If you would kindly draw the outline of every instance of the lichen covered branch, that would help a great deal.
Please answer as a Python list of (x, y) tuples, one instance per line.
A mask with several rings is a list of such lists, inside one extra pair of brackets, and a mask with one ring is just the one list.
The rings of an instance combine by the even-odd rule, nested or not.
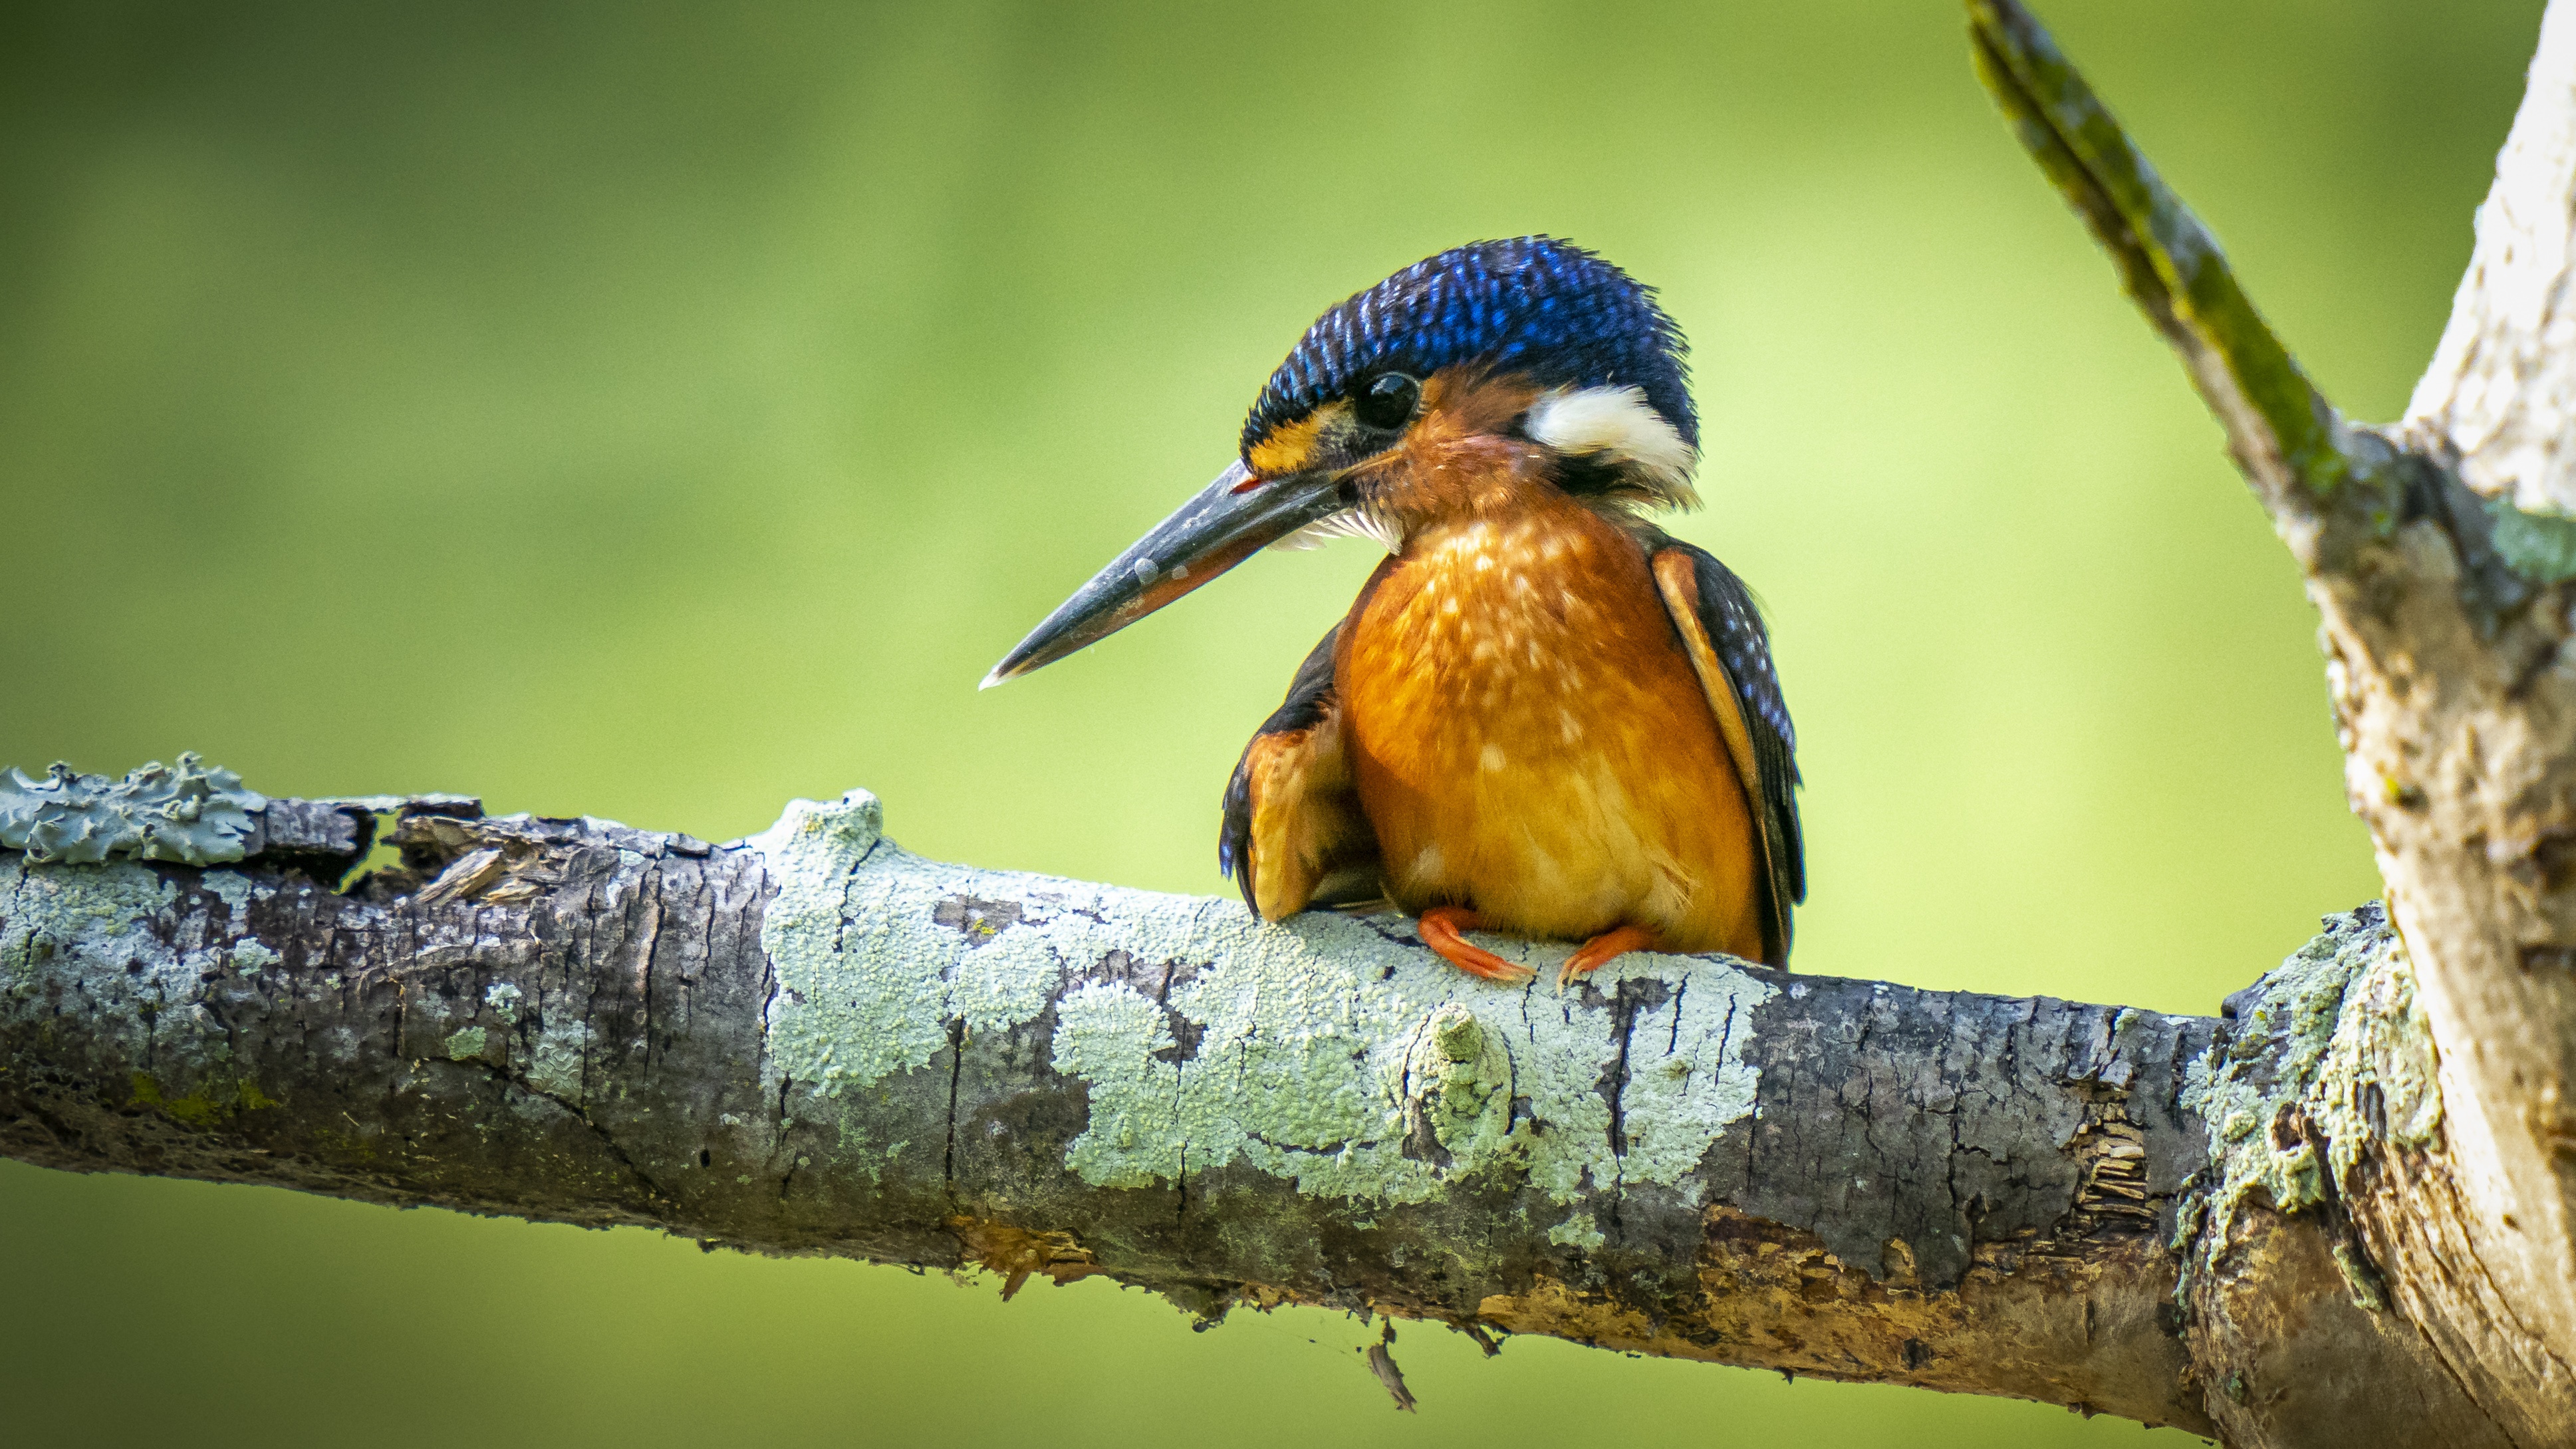
[[(1396, 919), (1314, 915), (1265, 926), (1233, 904), (939, 864), (885, 840), (872, 797), (795, 806), (772, 832), (724, 847), (591, 821), (487, 820), (456, 799), (410, 806), (392, 833), (404, 861), (350, 890), (254, 855), (235, 869), (123, 860), (71, 865), (0, 854), (0, 1147), (39, 1164), (264, 1182), (370, 1200), (652, 1226), (758, 1252), (822, 1252), (1059, 1280), (1099, 1273), (1157, 1289), (1198, 1313), (1305, 1302), (1828, 1376), (2020, 1395), (2156, 1422), (2202, 1425), (2174, 1310), (2170, 1235), (2209, 1153), (2183, 1079), (2220, 1033), (2211, 1020), (1778, 974), (1715, 958), (1631, 956), (1575, 991), (1495, 987), (1447, 968)], [(1563, 948), (1493, 943), (1535, 959)]]

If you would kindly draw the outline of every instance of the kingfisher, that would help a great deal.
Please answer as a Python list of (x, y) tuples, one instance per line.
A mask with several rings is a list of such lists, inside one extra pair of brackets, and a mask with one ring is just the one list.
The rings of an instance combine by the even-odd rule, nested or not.
[(1560, 988), (1629, 951), (1718, 952), (1785, 969), (1805, 884), (1793, 730), (1754, 596), (1723, 562), (1649, 522), (1649, 510), (1695, 507), (1699, 435), (1682, 334), (1648, 288), (1590, 250), (1548, 236), (1468, 244), (1425, 259), (1348, 298), (1315, 321), (1256, 397), (1231, 466), (1081, 587), (990, 672), (987, 688), (1082, 649), (1209, 582), (1265, 546), (1306, 546), (1340, 534), (1374, 538), (1387, 552), (1349, 609), (1298, 667), (1284, 701), (1249, 741), (1223, 795), (1218, 861), (1258, 918), (1275, 922), (1309, 908), (1386, 901), (1413, 916), (1422, 943), (1469, 974), (1516, 986), (1536, 973), (1466, 939), (1468, 931), (1578, 943), (1557, 976)]

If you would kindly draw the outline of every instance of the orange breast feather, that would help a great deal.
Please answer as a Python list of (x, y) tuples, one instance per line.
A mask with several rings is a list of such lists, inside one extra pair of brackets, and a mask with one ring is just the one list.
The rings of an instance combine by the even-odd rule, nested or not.
[(1571, 501), (1505, 518), (1469, 520), (1416, 534), (1387, 565), (1342, 631), (1336, 674), (1356, 792), (1378, 839), (1388, 895), (1409, 912), (1445, 904), (1467, 906), (1512, 933), (1577, 941), (1627, 924), (1646, 928), (1667, 951), (1724, 950), (1758, 960), (1762, 949), (1753, 880), (1759, 852), (1746, 795), (1692, 663), (1678, 643), (1641, 547), (1607, 520)]

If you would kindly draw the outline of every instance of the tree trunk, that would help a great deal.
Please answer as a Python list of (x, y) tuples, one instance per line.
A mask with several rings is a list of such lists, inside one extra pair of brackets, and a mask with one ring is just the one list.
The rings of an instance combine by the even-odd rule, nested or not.
[[(2283, 1141), (2314, 1136), (2322, 1164), (2312, 1202), (2348, 1230), (2339, 1252), (2384, 1333), (2437, 1360), (2500, 1437), (2458, 1442), (2576, 1443), (2576, 892), (2576, 660), (2561, 656), (2576, 601), (2576, 523), (2552, 509), (2576, 509), (2576, 331), (2576, 231), (2576, 11), (2553, 1), (2448, 331), (2403, 425), (2382, 431), (2349, 426), (2313, 388), (2247, 301), (2206, 229), (2165, 187), (2036, 24), (2014, 4), (1971, 2), (1980, 68), (2026, 144), (2112, 254), (2132, 294), (2180, 352), (2319, 606), (2351, 803), (2369, 825), (2391, 906), (2437, 1056), (2438, 1124), (2394, 1140), (2355, 1142), (2351, 1126), (2378, 1123), (2383, 1097), (2359, 1081), (2332, 1119), (2243, 1123)], [(2329, 1280), (2296, 1250), (2220, 1236), (2203, 1249), (2217, 1269), (2194, 1296), (2201, 1358), (2241, 1364), (2209, 1409), (2233, 1441), (2307, 1443), (2321, 1409), (2282, 1274)]]
[[(2406, 423), (2382, 432), (2346, 425), (2312, 389), (2238, 289), (2215, 245), (2017, 6), (1971, 0), (1977, 61), (2031, 153), (2078, 208), (2210, 403), (2320, 606), (2354, 804), (2373, 829), (2395, 922), (2364, 906), (2208, 1019), (1786, 975), (1719, 958), (1630, 955), (1569, 992), (1488, 985), (1445, 967), (1395, 918), (1316, 914), (1265, 927), (1233, 904), (925, 862), (886, 841), (873, 797), (795, 804), (766, 835), (722, 846), (590, 820), (485, 819), (472, 800), (267, 801), (193, 762), (108, 782), (0, 776), (0, 1152), (41, 1165), (264, 1182), (358, 1199), (662, 1228), (745, 1251), (834, 1253), (1025, 1279), (1103, 1274), (1157, 1290), (1196, 1314), (1306, 1302), (1807, 1374), (2020, 1396), (2265, 1446), (2576, 1443), (2576, 893), (2576, 663), (2560, 656), (2576, 594), (2576, 523), (2576, 475), (2560, 292), (2576, 285), (2576, 19), (2553, 7), (2450, 333)], [(339, 891), (387, 815), (401, 860)], [(1563, 947), (1503, 945), (1543, 968)]]

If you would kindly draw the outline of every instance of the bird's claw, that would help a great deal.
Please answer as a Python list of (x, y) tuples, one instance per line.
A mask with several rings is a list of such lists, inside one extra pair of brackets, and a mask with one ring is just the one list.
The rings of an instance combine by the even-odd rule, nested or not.
[(1424, 945), (1456, 967), (1478, 977), (1504, 985), (1523, 985), (1535, 978), (1535, 969), (1506, 960), (1465, 940), (1461, 932), (1482, 927), (1485, 923), (1473, 912), (1457, 907), (1436, 907), (1423, 913), (1417, 920), (1417, 932)]
[(1557, 984), (1559, 991), (1627, 952), (1652, 948), (1656, 943), (1652, 933), (1638, 926), (1623, 926), (1590, 939), (1570, 954), (1559, 970)]

